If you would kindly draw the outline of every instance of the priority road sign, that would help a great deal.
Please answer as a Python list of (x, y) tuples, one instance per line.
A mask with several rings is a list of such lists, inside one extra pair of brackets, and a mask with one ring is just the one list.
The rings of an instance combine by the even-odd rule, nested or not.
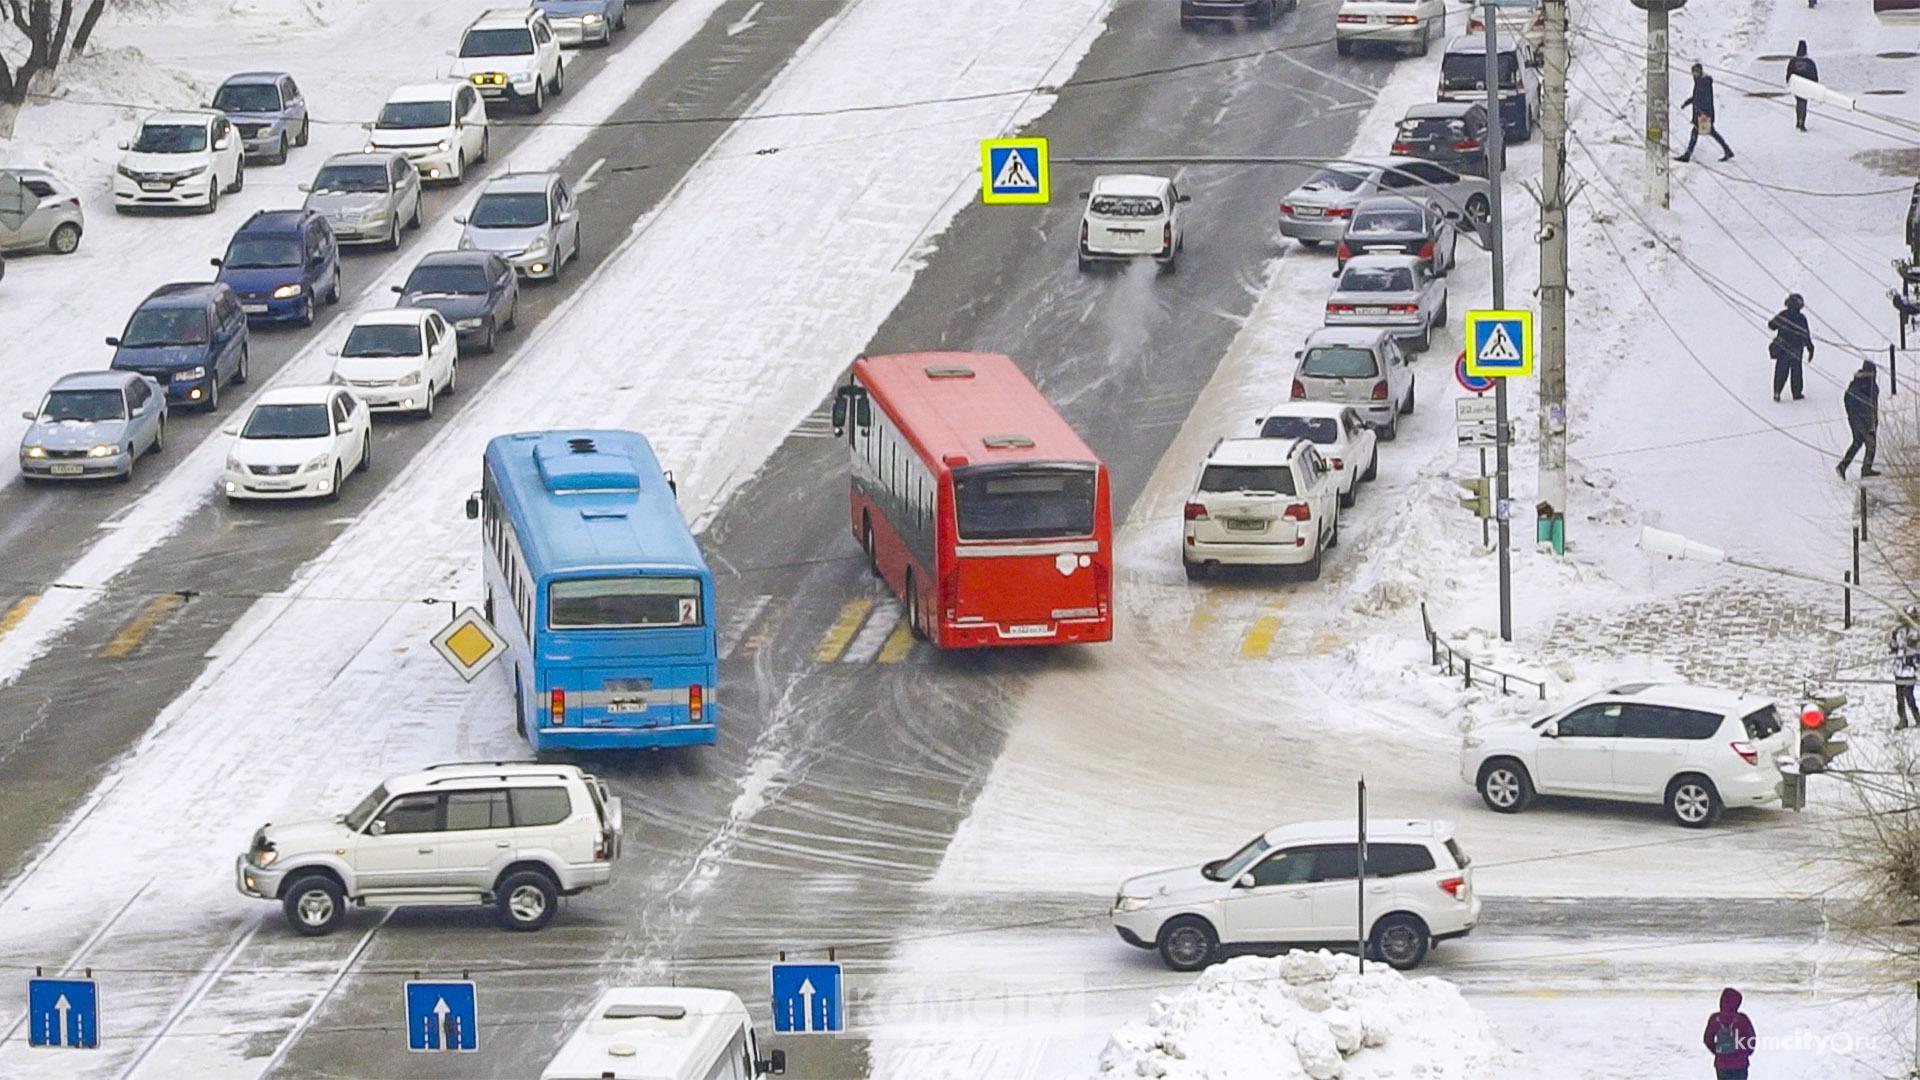
[(1456, 380), (1462, 388), (1472, 393), (1479, 394), (1492, 389), (1494, 385), (1493, 379), (1469, 373), (1467, 366), (1467, 355), (1464, 348), (1456, 360), (1454, 367)]
[(773, 1030), (780, 1033), (830, 1033), (843, 1031), (845, 1026), (842, 968), (838, 963), (777, 963), (771, 966), (771, 979)]
[(29, 1046), (96, 1049), (99, 1041), (97, 982), (91, 979), (29, 978)]
[(404, 991), (408, 1049), (415, 1052), (457, 1051), (477, 1052), (477, 995), (473, 981), (457, 980), (453, 981), (409, 981), (404, 984)]
[(1494, 378), (1531, 375), (1533, 368), (1533, 312), (1526, 310), (1482, 310), (1469, 310), (1465, 317), (1466, 345), (1465, 370), (1467, 374)]
[(1048, 202), (1050, 190), (1050, 175), (1048, 145), (1046, 138), (1021, 138), (989, 139), (981, 141), (981, 162), (983, 202), (990, 204), (1044, 204)]
[(432, 647), (469, 683), (507, 648), (506, 642), (479, 611), (469, 607), (461, 610), (431, 641)]

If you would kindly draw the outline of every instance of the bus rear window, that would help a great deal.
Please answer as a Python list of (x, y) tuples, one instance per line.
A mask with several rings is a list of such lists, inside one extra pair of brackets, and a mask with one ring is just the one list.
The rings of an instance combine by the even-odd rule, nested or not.
[(1094, 531), (1096, 472), (1092, 467), (991, 466), (957, 470), (954, 475), (958, 529), (962, 540), (996, 540), (1086, 536)]
[(700, 579), (687, 577), (612, 577), (554, 581), (549, 587), (549, 626), (553, 629), (597, 629), (701, 626), (704, 618)]

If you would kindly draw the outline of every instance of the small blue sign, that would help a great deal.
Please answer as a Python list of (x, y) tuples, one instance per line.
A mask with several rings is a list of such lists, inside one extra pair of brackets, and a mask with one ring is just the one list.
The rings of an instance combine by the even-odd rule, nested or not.
[(419, 1052), (452, 1051), (477, 1051), (477, 996), (473, 981), (407, 981), (405, 985), (405, 997), (408, 1050)]
[(845, 1026), (842, 969), (838, 963), (811, 964), (781, 963), (771, 967), (773, 1031), (781, 1033), (833, 1033), (843, 1031)]
[(90, 979), (29, 978), (29, 1046), (96, 1049), (99, 1043), (97, 982)]
[(989, 170), (993, 194), (1034, 194), (1040, 191), (1039, 148), (1028, 146), (996, 146), (989, 149)]

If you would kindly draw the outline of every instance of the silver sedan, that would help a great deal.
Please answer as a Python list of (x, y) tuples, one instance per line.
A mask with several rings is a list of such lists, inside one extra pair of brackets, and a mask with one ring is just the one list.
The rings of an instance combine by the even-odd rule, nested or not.
[(1413, 255), (1361, 255), (1349, 260), (1325, 306), (1325, 326), (1370, 326), (1386, 329), (1416, 353), (1428, 348), (1433, 331), (1447, 324), (1448, 293), (1446, 279), (1430, 274), (1427, 261)]
[(0, 251), (43, 249), (66, 255), (77, 249), (85, 226), (84, 216), (77, 191), (54, 173), (36, 169), (0, 169)]
[(1324, 169), (1281, 199), (1279, 223), (1280, 235), (1301, 241), (1305, 247), (1339, 240), (1356, 206), (1365, 199), (1382, 194), (1400, 194), (1431, 199), (1449, 219), (1476, 229), (1490, 219), (1491, 205), (1488, 182), (1484, 178), (1461, 174), (1443, 165), (1414, 158), (1396, 157), (1375, 163), (1340, 163)]

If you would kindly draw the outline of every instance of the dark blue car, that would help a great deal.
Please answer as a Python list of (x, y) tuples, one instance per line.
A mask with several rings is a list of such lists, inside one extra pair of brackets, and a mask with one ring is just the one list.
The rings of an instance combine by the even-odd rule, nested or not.
[(317, 306), (340, 301), (340, 270), (338, 246), (328, 220), (316, 210), (257, 211), (235, 232), (224, 257), (211, 260), (219, 270), (215, 280), (233, 287), (248, 318), (264, 322), (293, 322), (305, 327), (312, 325)]
[(165, 389), (169, 401), (199, 405), (208, 411), (217, 410), (221, 383), (245, 384), (248, 376), (248, 323), (235, 293), (226, 283), (171, 283), (158, 288), (136, 308), (121, 336), (104, 339), (116, 349), (110, 367), (147, 375)]
[(399, 307), (423, 307), (438, 311), (456, 331), (457, 344), (463, 354), (471, 348), (486, 354), (494, 351), (497, 333), (514, 328), (519, 296), (518, 280), (513, 268), (496, 254), (477, 250), (431, 252), (420, 260), (403, 285), (393, 286), (393, 292), (400, 294)]

